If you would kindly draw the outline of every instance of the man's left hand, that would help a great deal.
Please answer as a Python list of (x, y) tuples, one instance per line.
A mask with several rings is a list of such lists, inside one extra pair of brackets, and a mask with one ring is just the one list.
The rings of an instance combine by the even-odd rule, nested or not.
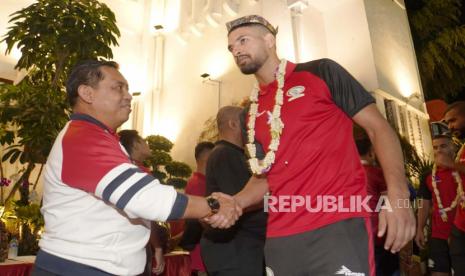
[(165, 262), (163, 253), (162, 248), (158, 247), (156, 248), (155, 249), (154, 256), (156, 264), (156, 267), (152, 269), (152, 272), (158, 275), (162, 274), (164, 270)]
[(409, 197), (394, 195), (388, 195), (388, 199), (392, 210), (382, 209), (379, 215), (379, 224), (378, 237), (382, 237), (387, 233), (385, 244), (384, 248), (394, 253), (400, 251), (408, 242), (412, 240), (415, 235), (416, 229), (416, 224), (414, 215), (410, 205)]

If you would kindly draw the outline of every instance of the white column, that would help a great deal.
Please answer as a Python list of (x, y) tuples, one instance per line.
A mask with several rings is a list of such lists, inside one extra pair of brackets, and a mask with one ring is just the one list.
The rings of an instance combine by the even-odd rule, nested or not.
[(288, 0), (287, 3), (288, 7), (291, 11), (291, 21), (293, 37), (295, 57), (295, 62), (301, 62), (302, 40), (302, 32), (301, 19), (303, 10), (308, 7), (308, 0)]

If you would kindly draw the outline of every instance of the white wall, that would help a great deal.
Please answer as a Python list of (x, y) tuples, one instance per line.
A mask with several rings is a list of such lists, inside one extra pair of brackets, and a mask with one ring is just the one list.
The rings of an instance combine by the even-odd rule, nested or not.
[[(2, 40), (4, 35), (7, 33), (8, 22), (10, 18), (9, 19), (9, 15), (31, 4), (34, 1), (28, 0), (0, 0), (0, 40)], [(15, 49), (9, 55), (5, 55), (6, 43), (2, 42), (0, 45), (0, 78), (12, 80), (16, 80), (18, 73), (14, 69), (14, 67), (21, 54), (19, 50)]]
[(323, 13), (325, 27), (327, 51), (327, 56), (337, 61), (343, 66), (357, 79), (358, 79), (367, 90), (371, 91), (378, 87), (378, 81), (376, 76), (372, 45), (370, 39), (363, 1), (359, 0), (344, 0), (338, 1), (339, 5), (334, 6)]
[[(379, 84), (378, 88), (388, 92), (396, 97), (401, 98), (409, 95), (412, 93), (418, 93), (423, 98), (420, 80), (417, 68), (417, 64), (409, 27), (406, 11), (401, 8), (392, 1), (381, 1), (365, 0), (366, 16), (370, 33), (374, 58), (376, 66), (376, 73), (378, 78)], [(415, 106), (420, 110), (424, 110), (421, 102)]]

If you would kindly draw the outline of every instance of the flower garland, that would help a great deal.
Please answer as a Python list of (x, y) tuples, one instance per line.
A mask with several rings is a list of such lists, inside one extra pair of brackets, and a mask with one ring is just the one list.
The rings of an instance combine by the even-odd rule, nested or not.
[(269, 146), (269, 150), (266, 154), (263, 160), (258, 160), (256, 156), (255, 135), (255, 124), (258, 111), (258, 98), (259, 90), (256, 86), (251, 95), (250, 98), (251, 103), (249, 111), (248, 132), (247, 130), (248, 138), (248, 143), (246, 146), (250, 156), (249, 163), (251, 169), (254, 174), (260, 175), (268, 171), (275, 161), (275, 153), (279, 147), (281, 134), (284, 127), (284, 125), (281, 119), (281, 107), (283, 103), (283, 92), (285, 72), (287, 61), (283, 58), (279, 65), (277, 75), (276, 77), (278, 85), (275, 97), (275, 104), (273, 108), (271, 119), (270, 128), (271, 141)]
[(443, 222), (447, 222), (448, 218), (447, 213), (455, 208), (461, 199), (463, 195), (462, 180), (459, 174), (455, 171), (452, 172), (452, 176), (453, 176), (455, 181), (457, 184), (457, 194), (455, 198), (449, 207), (445, 208), (444, 207), (442, 203), (439, 191), (437, 187), (437, 183), (436, 176), (437, 168), (436, 164), (434, 164), (432, 172), (432, 185), (434, 192), (438, 205), (440, 215)]
[[(461, 156), (465, 149), (465, 142), (461, 147), (456, 156), (455, 162), (458, 163), (460, 163)], [(465, 209), (465, 196), (463, 191), (463, 187), (461, 186), (462, 191), (461, 196), (461, 204), (462, 209)], [(461, 179), (460, 175), (456, 172), (457, 176), (457, 177), (461, 182)]]
[(455, 162), (459, 163), (460, 161), (461, 156), (465, 149), (465, 143), (464, 143), (459, 150), (456, 156), (456, 158)]

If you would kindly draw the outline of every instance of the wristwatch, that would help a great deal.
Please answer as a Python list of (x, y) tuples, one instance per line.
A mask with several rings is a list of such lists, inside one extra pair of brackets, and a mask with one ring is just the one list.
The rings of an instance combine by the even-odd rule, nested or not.
[(207, 203), (210, 208), (212, 213), (214, 213), (214, 214), (218, 212), (220, 208), (220, 204), (218, 200), (210, 196), (206, 198)]

